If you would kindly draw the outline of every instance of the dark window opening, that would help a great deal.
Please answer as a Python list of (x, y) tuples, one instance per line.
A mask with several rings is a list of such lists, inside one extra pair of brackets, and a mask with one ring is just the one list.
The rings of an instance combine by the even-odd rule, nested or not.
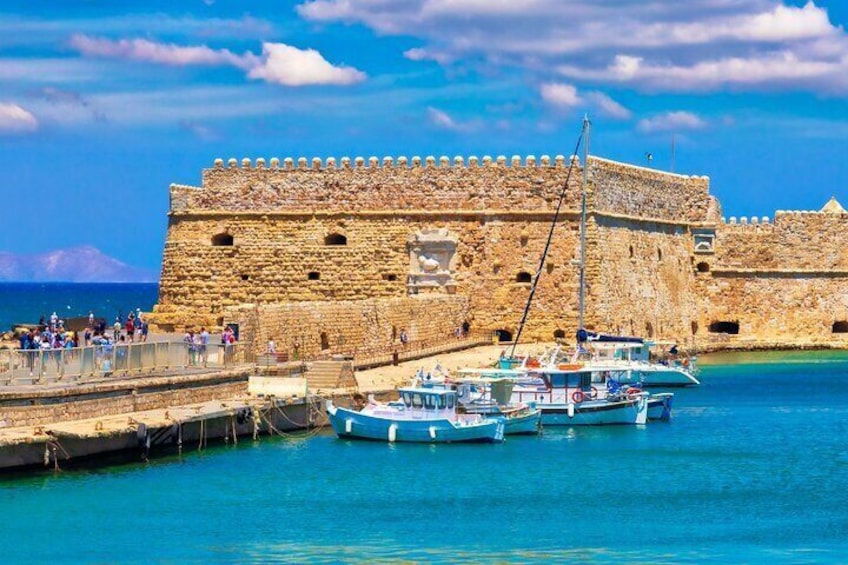
[(630, 245), (629, 248), (629, 256), (631, 259), (634, 258), (634, 249), (632, 245)]
[(510, 331), (502, 329), (497, 329), (496, 333), (499, 342), (511, 342), (513, 338), (512, 334)]
[(703, 273), (709, 272), (710, 271), (710, 267), (708, 263), (704, 262), (699, 262), (696, 267), (698, 272)]
[(691, 330), (693, 335), (696, 335), (698, 331), (699, 327), (698, 322), (696, 321), (692, 321), (691, 324)]
[(554, 264), (549, 262), (546, 265), (546, 269), (548, 274), (550, 274), (553, 272), (554, 268)]
[(397, 337), (397, 327), (393, 325), (392, 328), (392, 335), (391, 340), (393, 344), (396, 341)]
[(654, 331), (653, 326), (650, 322), (646, 322), (646, 331), (647, 337), (652, 338), (653, 336)]
[(555, 339), (564, 339), (566, 335), (564, 330), (560, 329), (558, 329), (554, 331), (553, 335)]
[(848, 321), (835, 321), (832, 326), (832, 333), (848, 333)]
[(325, 245), (338, 245), (342, 246), (347, 245), (347, 240), (346, 236), (337, 233), (333, 233), (326, 236), (324, 240)]
[(709, 324), (709, 333), (722, 333), (736, 335), (739, 333), (739, 323), (734, 321), (719, 321)]
[(662, 261), (662, 253), (661, 249), (657, 249), (657, 251), (658, 261)]
[(383, 274), (382, 277), (383, 280), (391, 282), (397, 281), (397, 275), (395, 274)]
[(213, 235), (211, 242), (213, 246), (232, 246), (234, 242), (234, 239), (232, 235), (225, 233)]
[(250, 277), (248, 274), (242, 274), (241, 276), (241, 280), (244, 281), (249, 281)]
[(330, 348), (328, 336), (326, 332), (322, 332), (320, 335), (321, 350), (326, 350)]
[(530, 273), (526, 272), (521, 272), (516, 275), (516, 282), (521, 283), (528, 283), (532, 282), (532, 276)]
[(308, 280), (320, 280), (320, 274), (319, 272), (311, 271), (313, 272), (309, 272), (307, 276)]

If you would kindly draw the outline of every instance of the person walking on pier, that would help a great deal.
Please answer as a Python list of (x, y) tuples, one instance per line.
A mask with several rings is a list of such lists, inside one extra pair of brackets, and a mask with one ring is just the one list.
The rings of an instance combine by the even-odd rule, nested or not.
[(199, 349), (200, 361), (205, 368), (207, 366), (208, 352), (208, 348), (210, 339), (210, 335), (205, 327), (201, 327), (199, 335)]

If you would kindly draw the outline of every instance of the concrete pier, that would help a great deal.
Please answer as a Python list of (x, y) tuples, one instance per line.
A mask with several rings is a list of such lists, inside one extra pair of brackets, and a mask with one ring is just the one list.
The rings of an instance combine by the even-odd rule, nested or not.
[(0, 470), (39, 466), (60, 467), (68, 462), (119, 452), (136, 452), (140, 460), (162, 448), (202, 449), (211, 440), (238, 441), (240, 437), (254, 438), (322, 425), (324, 421), (320, 399), (307, 395), (306, 379), (293, 377), (256, 377), (251, 367), (232, 371), (161, 377), (148, 377), (91, 383), (80, 385), (10, 387), (0, 393), (0, 412), (3, 424), (0, 428)]

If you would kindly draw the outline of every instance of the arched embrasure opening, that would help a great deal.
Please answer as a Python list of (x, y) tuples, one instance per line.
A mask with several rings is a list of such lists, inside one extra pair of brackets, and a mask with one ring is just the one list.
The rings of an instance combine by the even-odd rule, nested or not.
[(320, 335), (321, 350), (326, 350), (330, 348), (328, 336), (326, 332), (322, 332)]
[(718, 321), (712, 322), (709, 326), (709, 333), (720, 333), (736, 335), (739, 333), (739, 323), (736, 321)]
[(515, 279), (517, 283), (528, 283), (532, 282), (532, 275), (528, 272), (526, 272), (522, 271), (517, 274)]
[(832, 326), (832, 333), (848, 333), (848, 321), (835, 321)]
[(212, 236), (211, 242), (213, 246), (231, 246), (234, 244), (234, 240), (233, 236), (227, 233), (220, 233)]
[(511, 342), (513, 338), (512, 332), (504, 329), (497, 329), (496, 332), (498, 339), (498, 341), (503, 342)]
[(347, 245), (347, 237), (341, 234), (336, 233), (332, 233), (325, 236), (324, 241), (325, 245), (339, 246), (343, 246)]
[(706, 262), (699, 262), (696, 267), (697, 271), (700, 273), (706, 273), (710, 271), (710, 267), (708, 263)]

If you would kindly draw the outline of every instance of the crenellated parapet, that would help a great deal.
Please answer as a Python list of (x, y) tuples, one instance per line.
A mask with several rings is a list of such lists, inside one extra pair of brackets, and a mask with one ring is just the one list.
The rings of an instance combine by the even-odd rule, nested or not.
[[(445, 156), (416, 156), (406, 156), (319, 158), (293, 157), (265, 159), (216, 159), (212, 167), (203, 171), (201, 191), (182, 189), (172, 192), (172, 214), (251, 212), (319, 211), (324, 212), (403, 211), (474, 211), (551, 212), (555, 207), (572, 163), (573, 168), (564, 204), (564, 211), (579, 211), (581, 198), (582, 164), (577, 156), (551, 155)], [(671, 174), (590, 156), (589, 210), (616, 215), (683, 223), (707, 222), (711, 203), (708, 178)]]
[(778, 269), (796, 269), (800, 270), (821, 269), (848, 269), (848, 254), (845, 249), (844, 234), (848, 225), (848, 215), (814, 210), (777, 210), (772, 220), (768, 216), (756, 217), (724, 217), (717, 230), (717, 260), (719, 268), (734, 269), (741, 268), (767, 271)]

